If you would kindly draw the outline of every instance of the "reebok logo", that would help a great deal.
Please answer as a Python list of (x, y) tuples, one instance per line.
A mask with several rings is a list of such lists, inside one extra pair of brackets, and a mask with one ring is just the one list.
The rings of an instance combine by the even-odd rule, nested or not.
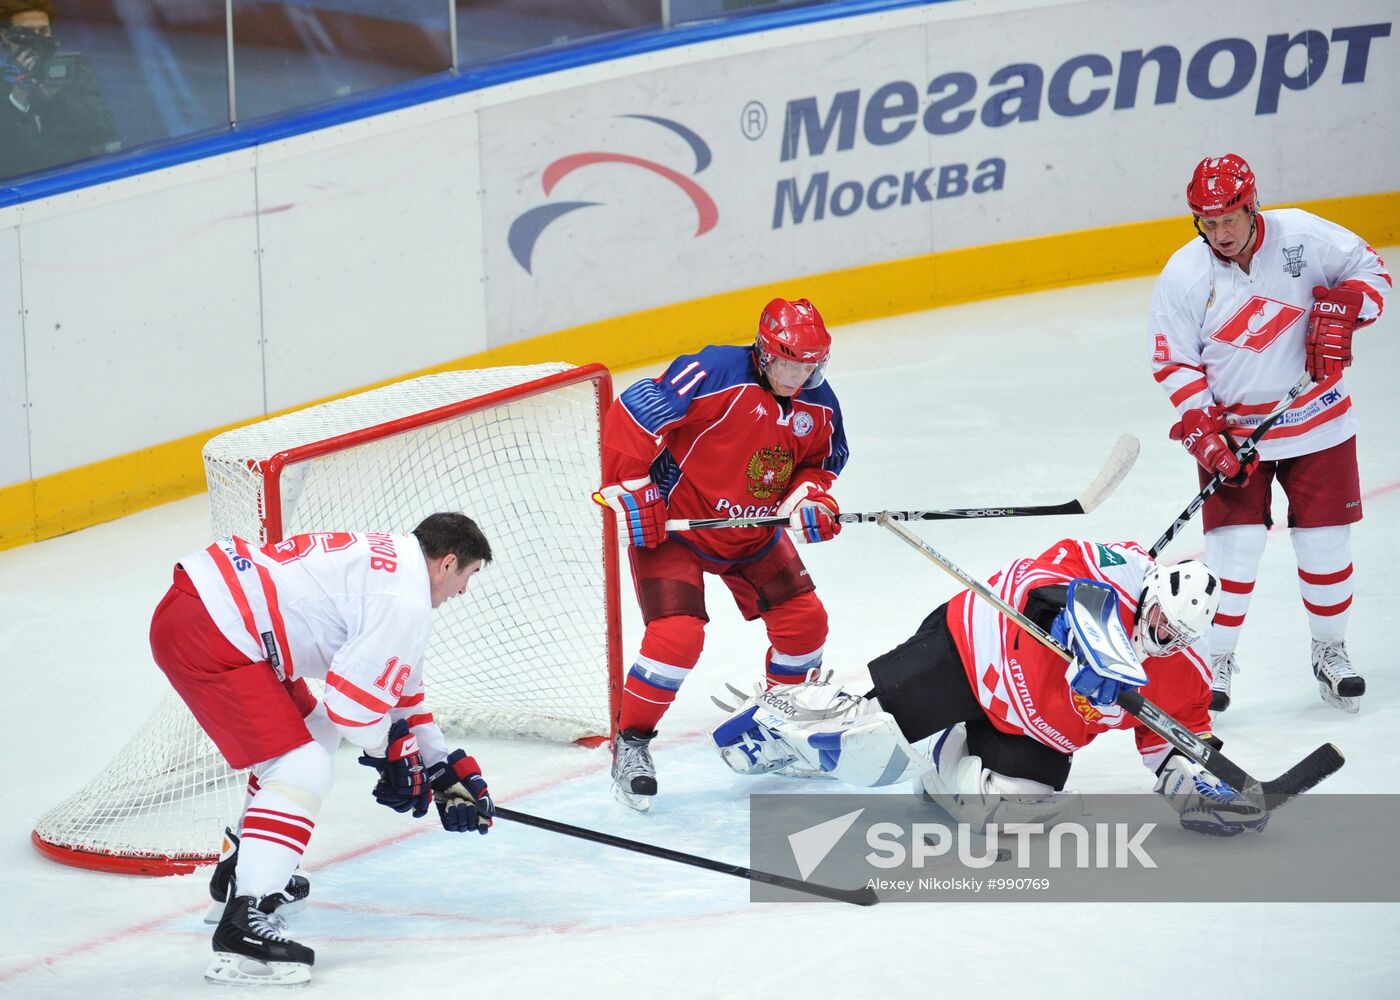
[(788, 841), (801, 878), (805, 881), (821, 864), (864, 811), (864, 807), (788, 835)]
[(1254, 295), (1226, 323), (1211, 335), (1212, 340), (1258, 353), (1267, 349), (1304, 314), (1304, 310), (1291, 304)]

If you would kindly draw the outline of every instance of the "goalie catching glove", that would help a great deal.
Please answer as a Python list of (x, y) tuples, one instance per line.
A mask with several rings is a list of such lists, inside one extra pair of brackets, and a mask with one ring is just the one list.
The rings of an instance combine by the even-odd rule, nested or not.
[(1268, 823), (1269, 812), (1251, 801), (1192, 759), (1173, 753), (1160, 769), (1154, 791), (1164, 797), (1178, 814), (1182, 828), (1192, 832), (1214, 836), (1236, 836), (1244, 832), (1261, 833)]
[(665, 541), (667, 534), (665, 525), (667, 509), (660, 490), (651, 480), (643, 478), (603, 486), (592, 495), (596, 503), (610, 508), (619, 515), (620, 528), (625, 534), (629, 545), (644, 548), (653, 548)]
[(452, 752), (445, 760), (434, 765), (428, 770), (432, 793), (443, 827), (451, 832), (463, 832), (474, 829), (484, 836), (492, 825), (495, 807), (477, 761), (460, 749)]
[(840, 512), (838, 502), (818, 485), (809, 481), (799, 483), (790, 491), (777, 508), (776, 515), (789, 517), (789, 526), (800, 543), (817, 543), (830, 540), (840, 533), (842, 525), (838, 519)]
[(381, 775), (372, 792), (376, 801), (398, 812), (412, 812), (415, 819), (426, 815), (430, 798), (427, 770), (417, 740), (405, 719), (398, 719), (391, 725), (383, 757), (366, 752), (358, 759), (359, 763), (376, 769)]
[(1331, 289), (1317, 285), (1313, 290), (1315, 301), (1311, 311), (1306, 339), (1306, 356), (1307, 370), (1316, 383), (1339, 374), (1352, 363), (1352, 339), (1364, 300), (1360, 291), (1342, 286)]

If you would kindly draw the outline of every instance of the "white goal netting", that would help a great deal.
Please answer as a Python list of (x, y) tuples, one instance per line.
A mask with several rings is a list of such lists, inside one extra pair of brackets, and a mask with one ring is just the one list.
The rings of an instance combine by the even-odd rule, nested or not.
[[(312, 531), (407, 531), (434, 510), (461, 510), (477, 520), (492, 545), (494, 561), (473, 580), (468, 595), (437, 610), (425, 668), (429, 703), (439, 723), (450, 733), (527, 736), (566, 741), (608, 736), (619, 682), (616, 569), (610, 522), (588, 497), (601, 481), (600, 425), (612, 388), (605, 368), (548, 364), (445, 373), (414, 379), (284, 415), (218, 435), (204, 448), (213, 536), (235, 534), (259, 545)], [(238, 818), (246, 776), (230, 771), (177, 696), (171, 692), (105, 772), (36, 823), (33, 840), (47, 856), (85, 867), (152, 873), (186, 870), (216, 855), (222, 828)]]

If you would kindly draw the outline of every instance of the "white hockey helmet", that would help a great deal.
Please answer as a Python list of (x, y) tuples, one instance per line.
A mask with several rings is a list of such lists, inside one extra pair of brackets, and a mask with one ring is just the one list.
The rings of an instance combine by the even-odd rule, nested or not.
[(1195, 560), (1187, 560), (1173, 565), (1154, 565), (1146, 574), (1133, 634), (1133, 644), (1140, 657), (1162, 656), (1192, 644), (1204, 636), (1214, 617), (1220, 601), (1221, 587), (1219, 578), (1204, 564)]

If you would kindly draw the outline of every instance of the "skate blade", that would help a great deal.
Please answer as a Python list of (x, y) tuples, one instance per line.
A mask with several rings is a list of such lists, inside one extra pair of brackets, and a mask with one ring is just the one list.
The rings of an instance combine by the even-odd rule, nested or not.
[(1319, 680), (1319, 690), (1321, 698), (1325, 703), (1346, 713), (1354, 715), (1359, 714), (1360, 697), (1344, 697), (1336, 694), (1326, 682)]
[(230, 953), (218, 952), (205, 972), (203, 977), (211, 983), (235, 986), (304, 986), (310, 981), (310, 967), (302, 963), (286, 962), (265, 962), (255, 959)]
[(650, 810), (652, 803), (652, 796), (637, 795), (629, 792), (614, 783), (613, 788), (614, 797), (623, 804), (636, 811), (644, 813)]

